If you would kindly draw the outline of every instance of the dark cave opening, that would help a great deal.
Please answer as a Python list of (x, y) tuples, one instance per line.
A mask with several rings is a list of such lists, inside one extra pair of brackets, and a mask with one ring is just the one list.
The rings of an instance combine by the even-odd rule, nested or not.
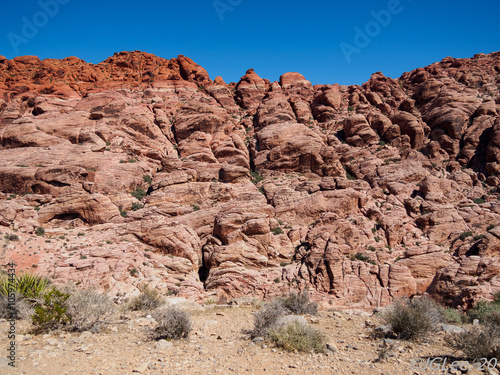
[(200, 281), (204, 283), (208, 278), (209, 274), (209, 269), (203, 265), (203, 266), (200, 267), (198, 272), (200, 280)]

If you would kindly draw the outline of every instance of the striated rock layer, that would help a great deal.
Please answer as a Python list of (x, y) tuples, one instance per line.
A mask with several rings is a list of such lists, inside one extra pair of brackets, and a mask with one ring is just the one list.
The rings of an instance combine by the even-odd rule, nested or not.
[(317, 301), (341, 308), (370, 308), (386, 304), (399, 297), (428, 293), (446, 304), (467, 307), (500, 291), (500, 53), (479, 54), (470, 59), (450, 58), (392, 79), (376, 72), (363, 86), (313, 85), (299, 73), (285, 73), (277, 83), (262, 78), (250, 68), (237, 84), (227, 84), (219, 77), (212, 81), (205, 69), (183, 56), (169, 60), (136, 51), (118, 53), (96, 66), (74, 57), (58, 60), (24, 56), (9, 60), (0, 55), (0, 225), (5, 236), (1, 257), (4, 266), (13, 259), (20, 270), (29, 269), (50, 277), (57, 283), (69, 282), (105, 289), (119, 299), (135, 293), (146, 284), (166, 293), (202, 300), (212, 297), (224, 302), (243, 296), (268, 297), (308, 286)]

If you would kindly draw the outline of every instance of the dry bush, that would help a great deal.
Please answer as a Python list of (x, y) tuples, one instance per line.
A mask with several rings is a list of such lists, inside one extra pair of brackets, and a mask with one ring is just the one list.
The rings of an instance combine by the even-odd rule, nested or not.
[(128, 309), (134, 311), (140, 311), (138, 310), (147, 311), (152, 311), (164, 305), (165, 303), (164, 299), (162, 298), (157, 290), (152, 289), (146, 286), (137, 297), (132, 298), (128, 305)]
[(447, 344), (454, 349), (462, 351), (466, 357), (471, 360), (482, 358), (500, 358), (500, 326), (489, 323), (484, 325), (470, 329), (464, 332), (451, 334), (445, 337)]
[(152, 317), (157, 321), (158, 325), (153, 332), (152, 338), (156, 340), (164, 339), (169, 340), (187, 338), (192, 328), (191, 317), (189, 313), (175, 306), (166, 306), (168, 307), (155, 310), (152, 314)]
[(485, 324), (495, 325), (496, 326), (500, 327), (500, 310), (496, 311), (493, 311), (489, 313), (484, 316), (484, 320)]
[(420, 338), (427, 333), (436, 329), (439, 322), (445, 321), (442, 308), (429, 298), (422, 297), (411, 300), (405, 300), (397, 301), (382, 314), (382, 318), (390, 329), (399, 339), (410, 340), (415, 340)]
[(113, 301), (105, 294), (99, 293), (92, 289), (80, 290), (68, 289), (70, 296), (66, 302), (68, 316), (70, 316), (70, 321), (65, 325), (64, 329), (70, 331), (84, 331), (99, 332), (103, 324), (107, 324), (106, 323), (116, 310)]
[(290, 311), (295, 314), (304, 314), (317, 315), (318, 311), (318, 303), (310, 301), (310, 295), (307, 289), (303, 290), (305, 291), (299, 293), (293, 292), (290, 293), (286, 296), (278, 299), (284, 307)]
[(302, 324), (296, 321), (294, 321), (273, 329), (269, 333), (269, 337), (271, 342), (278, 347), (290, 351), (309, 352), (313, 350), (318, 353), (325, 351), (326, 338), (320, 331), (306, 324)]
[(254, 328), (250, 333), (252, 337), (263, 337), (267, 336), (269, 332), (275, 325), (278, 319), (282, 316), (289, 314), (291, 311), (284, 307), (280, 300), (275, 299), (268, 303), (265, 303), (262, 307), (254, 316)]
[(6, 319), (10, 319), (14, 313), (16, 319), (30, 320), (34, 312), (33, 306), (20, 295), (16, 293), (15, 299), (14, 308), (13, 312), (11, 308), (9, 308), (8, 297), (0, 294), (0, 318)]

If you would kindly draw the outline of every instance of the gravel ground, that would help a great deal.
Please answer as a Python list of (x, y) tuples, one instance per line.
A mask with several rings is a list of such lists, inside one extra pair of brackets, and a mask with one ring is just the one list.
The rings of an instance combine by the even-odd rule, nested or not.
[[(90, 332), (76, 333), (58, 332), (42, 335), (29, 335), (29, 323), (23, 321), (17, 322), (16, 368), (9, 367), (5, 354), (0, 359), (0, 374), (103, 374), (205, 374), (359, 374), (459, 374), (463, 372), (450, 370), (415, 370), (412, 366), (418, 359), (438, 356), (452, 358), (453, 351), (444, 345), (444, 332), (430, 335), (429, 342), (412, 343), (395, 340), (393, 348), (385, 360), (377, 361), (383, 340), (372, 338), (371, 332), (380, 322), (376, 316), (339, 312), (322, 312), (319, 317), (307, 317), (310, 323), (328, 336), (332, 351), (325, 354), (284, 352), (262, 342), (254, 343), (245, 332), (252, 327), (254, 308), (246, 307), (226, 308), (212, 306), (192, 313), (193, 329), (188, 339), (170, 342), (151, 341), (148, 334), (155, 323), (152, 319), (137, 313), (127, 312), (108, 325), (102, 332), (94, 334)], [(0, 334), (3, 354), (7, 352), (8, 346), (7, 332), (9, 325), (4, 319), (0, 324)], [(478, 374), (483, 372), (472, 370), (467, 374)], [(496, 369), (491, 374), (499, 374)]]

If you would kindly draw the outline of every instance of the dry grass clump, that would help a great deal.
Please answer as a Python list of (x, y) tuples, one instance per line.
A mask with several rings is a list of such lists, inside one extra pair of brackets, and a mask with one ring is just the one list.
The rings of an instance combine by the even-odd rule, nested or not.
[(487, 324), (472, 328), (460, 333), (455, 333), (448, 336), (445, 339), (448, 345), (456, 350), (463, 352), (467, 359), (473, 359), (486, 358), (490, 359), (495, 358), (500, 358), (500, 326), (488, 322)]
[(443, 310), (440, 306), (430, 299), (425, 297), (412, 299), (401, 300), (396, 302), (392, 305), (383, 313), (382, 318), (391, 331), (400, 339), (409, 340), (416, 340), (421, 338), (426, 334), (436, 329), (438, 324), (444, 321)]
[(137, 297), (132, 298), (128, 305), (128, 309), (134, 311), (152, 311), (159, 308), (165, 304), (164, 299), (160, 295), (158, 291), (150, 288), (146, 286)]
[(187, 338), (192, 328), (192, 324), (191, 317), (189, 313), (175, 306), (166, 306), (168, 307), (155, 310), (152, 314), (153, 319), (159, 324), (152, 333), (152, 338), (156, 340), (166, 339), (167, 340), (171, 340)]
[(33, 306), (27, 301), (23, 299), (21, 295), (16, 293), (15, 296), (15, 302), (9, 305), (8, 297), (4, 295), (0, 295), (0, 318), (6, 319), (10, 319), (13, 317), (17, 320), (21, 319), (25, 320), (29, 320), (34, 312)]
[(283, 307), (287, 309), (291, 312), (295, 314), (302, 314), (317, 315), (318, 311), (318, 303), (310, 301), (310, 296), (309, 292), (306, 288), (304, 291), (299, 293), (293, 292), (290, 293), (286, 296), (278, 298)]
[(254, 316), (254, 328), (250, 333), (252, 337), (266, 337), (271, 329), (273, 329), (278, 319), (283, 316), (290, 314), (290, 310), (284, 307), (280, 300), (275, 299), (268, 303), (265, 303), (262, 307)]
[(296, 320), (289, 323), (273, 329), (269, 331), (269, 338), (272, 343), (278, 347), (290, 351), (311, 352), (309, 351), (322, 352), (325, 350), (326, 342), (326, 338), (324, 334), (318, 330), (306, 324), (302, 324)]
[(98, 293), (93, 289), (87, 289), (85, 290), (70, 290), (70, 297), (66, 300), (67, 309), (67, 313), (70, 317), (70, 320), (65, 327), (65, 330), (72, 331), (84, 331), (99, 332), (104, 324), (106, 324), (115, 311), (115, 307), (113, 301), (105, 294)]

